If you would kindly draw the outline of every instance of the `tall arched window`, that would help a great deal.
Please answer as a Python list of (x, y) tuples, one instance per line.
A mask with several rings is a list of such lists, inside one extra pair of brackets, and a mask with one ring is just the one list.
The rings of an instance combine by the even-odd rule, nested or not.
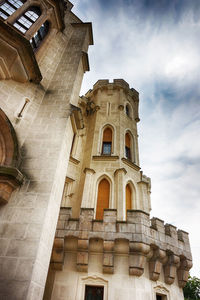
[(102, 150), (102, 154), (105, 155), (111, 155), (112, 149), (112, 132), (111, 128), (108, 127), (104, 129), (103, 135)]
[(103, 215), (104, 209), (109, 208), (109, 204), (110, 190), (110, 184), (107, 179), (106, 180), (105, 178), (101, 180), (98, 187), (97, 205), (96, 210), (96, 219), (102, 220), (103, 219)]
[(127, 183), (126, 188), (126, 213), (127, 211), (127, 210), (132, 209), (132, 190), (129, 183), (128, 185)]
[(21, 0), (22, 1), (18, 0), (6, 0), (5, 2), (4, 0), (2, 4), (0, 4), (0, 17), (4, 19), (4, 20), (8, 18), (11, 15), (27, 1), (23, 0), (25, 1)]
[(41, 11), (39, 7), (31, 6), (33, 7), (29, 7), (29, 9), (13, 24), (17, 29), (23, 33), (25, 33), (36, 21), (40, 16), (41, 15)]
[(132, 156), (131, 158), (131, 137), (129, 133), (126, 133), (125, 138), (125, 157), (130, 160), (131, 160)]

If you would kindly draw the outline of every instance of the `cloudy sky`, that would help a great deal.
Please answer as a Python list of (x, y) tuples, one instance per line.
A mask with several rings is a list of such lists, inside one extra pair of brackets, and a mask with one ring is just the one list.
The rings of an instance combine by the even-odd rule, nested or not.
[(140, 163), (144, 173), (152, 178), (152, 209), (151, 216), (156, 216), (190, 233), (190, 238), (193, 256), (194, 264), (191, 274), (200, 277), (200, 148), (200, 21), (200, 0), (72, 0), (74, 6), (73, 11), (85, 22), (91, 21), (93, 25), (93, 32), (95, 45), (90, 47), (89, 53), (90, 67), (91, 71), (86, 74), (83, 81), (82, 94), (91, 88), (98, 79), (104, 79), (123, 78), (140, 93), (140, 118), (139, 129)]

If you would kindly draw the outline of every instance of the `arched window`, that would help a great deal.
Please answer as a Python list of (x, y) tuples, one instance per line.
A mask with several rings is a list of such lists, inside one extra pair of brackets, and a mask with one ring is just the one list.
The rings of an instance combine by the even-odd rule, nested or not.
[(130, 160), (131, 160), (131, 137), (129, 133), (126, 133), (125, 138), (125, 157)]
[(102, 154), (105, 155), (111, 155), (112, 149), (112, 132), (111, 128), (108, 127), (104, 129), (103, 135), (102, 150)]
[(25, 33), (36, 21), (40, 16), (41, 15), (41, 11), (39, 7), (31, 6), (33, 7), (29, 7), (29, 9), (13, 24), (17, 29), (23, 33)]
[(132, 209), (132, 190), (129, 183), (128, 185), (127, 183), (126, 188), (126, 213), (127, 211), (127, 210)]
[(126, 114), (129, 118), (130, 116), (130, 109), (128, 103), (125, 108), (126, 112)]
[(25, 1), (21, 0), (6, 0), (5, 2), (4, 0), (2, 4), (0, 4), (0, 17), (4, 19), (4, 20), (6, 19), (11, 15), (27, 1), (23, 0)]
[(110, 184), (107, 179), (106, 180), (105, 178), (101, 180), (98, 187), (97, 205), (96, 210), (96, 219), (102, 220), (103, 219), (103, 215), (104, 209), (109, 208), (109, 204), (110, 190)]
[(47, 20), (34, 35), (31, 39), (30, 41), (31, 45), (34, 50), (38, 48), (40, 44), (47, 34), (49, 30), (49, 23)]

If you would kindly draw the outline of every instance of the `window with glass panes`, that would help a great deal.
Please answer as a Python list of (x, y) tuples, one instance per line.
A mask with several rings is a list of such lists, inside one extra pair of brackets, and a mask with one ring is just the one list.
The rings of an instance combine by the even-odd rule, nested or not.
[(105, 155), (111, 155), (112, 149), (112, 131), (109, 127), (105, 129), (104, 130), (103, 135), (102, 150), (102, 154)]
[(2, 5), (1, 3), (0, 6), (0, 17), (4, 19), (4, 20), (8, 18), (11, 15), (27, 1), (13, 0), (6, 0), (8, 1), (3, 1)]
[(13, 25), (20, 31), (23, 33), (25, 33), (36, 21), (40, 16), (41, 14), (41, 12), (39, 7), (30, 7), (20, 18), (16, 20), (16, 21)]

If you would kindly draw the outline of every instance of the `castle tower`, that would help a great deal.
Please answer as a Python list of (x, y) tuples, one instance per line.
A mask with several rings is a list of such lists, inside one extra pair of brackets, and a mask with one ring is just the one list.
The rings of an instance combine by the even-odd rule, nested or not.
[(137, 91), (129, 87), (128, 83), (121, 79), (116, 79), (111, 83), (107, 80), (99, 80), (94, 85), (79, 101), (79, 109), (72, 120), (74, 133), (62, 202), (45, 293), (45, 299), (107, 300), (135, 299), (140, 300), (179, 300), (184, 299), (182, 289), (187, 280), (188, 272), (192, 265), (190, 247), (187, 233), (177, 229), (173, 225), (167, 224), (157, 218), (148, 218), (151, 209), (150, 194), (151, 185), (149, 178), (142, 174), (139, 163), (138, 136), (137, 131), (139, 95)]

